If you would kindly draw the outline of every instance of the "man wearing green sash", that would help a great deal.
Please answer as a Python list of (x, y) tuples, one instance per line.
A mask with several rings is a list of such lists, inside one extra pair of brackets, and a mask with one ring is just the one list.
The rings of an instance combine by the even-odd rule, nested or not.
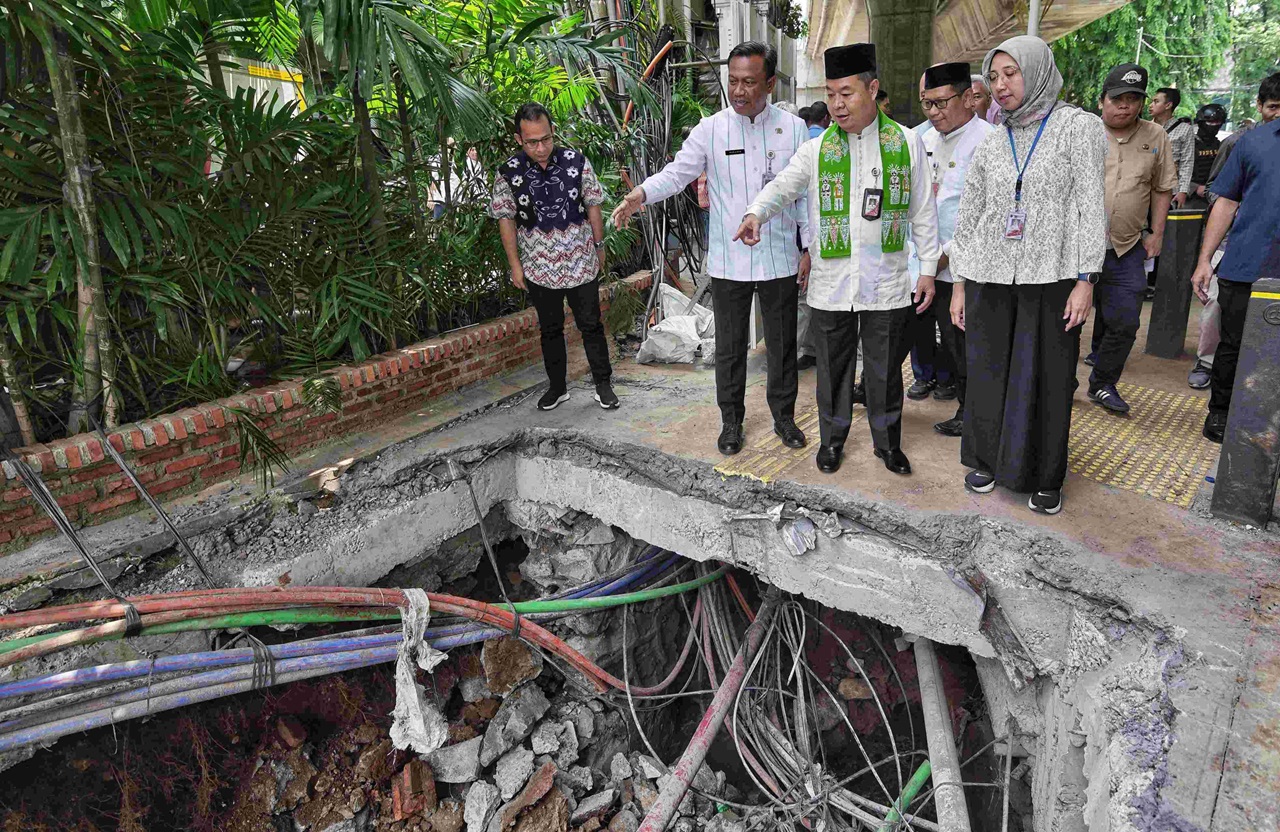
[[(858, 339), (861, 332), (868, 419), (876, 456), (894, 473), (909, 474), (912, 468), (900, 445), (903, 392), (901, 366), (909, 347), (908, 333), (914, 314), (924, 312), (932, 302), (940, 249), (931, 171), (921, 138), (878, 111), (875, 100), (878, 89), (874, 44), (855, 44), (828, 49), (824, 54), (828, 108), (835, 122), (822, 136), (803, 145), (783, 171), (752, 202), (735, 238), (753, 246), (760, 238), (760, 227), (808, 192), (809, 227), (817, 229), (808, 293), (817, 362), (817, 392), (821, 437), (816, 466), (827, 474), (838, 470), (851, 423)], [(905, 241), (909, 228), (922, 267), (913, 298)]]

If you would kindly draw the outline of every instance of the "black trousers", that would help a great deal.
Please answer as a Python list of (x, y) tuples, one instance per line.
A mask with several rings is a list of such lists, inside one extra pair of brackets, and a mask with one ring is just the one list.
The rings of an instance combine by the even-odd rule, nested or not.
[(949, 309), (955, 284), (939, 280), (935, 282), (936, 294), (931, 305), (923, 315), (933, 317), (938, 323), (941, 345), (948, 355), (954, 371), (952, 378), (956, 385), (959, 408), (963, 409), (966, 397), (967, 377), (965, 331), (955, 326), (952, 322)]
[(869, 425), (874, 447), (886, 451), (900, 448), (903, 401), (902, 364), (910, 347), (910, 331), (915, 310), (909, 306), (897, 310), (849, 312), (812, 309), (812, 325), (816, 352), (817, 392), (822, 446), (843, 448), (851, 426), (858, 340), (861, 333), (863, 368)]
[(797, 389), (797, 351), (796, 338), (798, 285), (795, 275), (766, 281), (741, 281), (713, 278), (712, 285), (716, 346), (715, 368), (718, 404), (724, 424), (741, 424), (745, 415), (746, 368), (748, 352), (749, 327), (753, 296), (759, 294), (767, 353), (766, 398), (774, 420), (793, 419)]
[(1221, 339), (1214, 356), (1208, 409), (1212, 412), (1227, 414), (1229, 410), (1252, 289), (1252, 283), (1226, 280), (1218, 276), (1218, 302), (1221, 309), (1220, 335)]
[(1070, 424), (1080, 340), (1080, 326), (1064, 332), (1063, 312), (1077, 281), (1065, 280), (1043, 285), (1004, 285), (966, 281), (967, 362), (974, 388), (965, 405), (961, 460), (967, 467), (991, 473), (1002, 486), (1018, 492), (1061, 489), (1067, 473)]
[(579, 286), (566, 289), (548, 288), (526, 280), (528, 293), (538, 315), (544, 364), (551, 388), (561, 392), (567, 387), (567, 354), (564, 333), (565, 316), (564, 309), (566, 301), (573, 314), (575, 324), (582, 335), (584, 348), (595, 384), (610, 380), (612, 374), (607, 341), (601, 317), (599, 298), (599, 278)]
[(1116, 384), (1121, 376), (1135, 342), (1140, 325), (1140, 317), (1147, 284), (1144, 268), (1145, 250), (1140, 242), (1122, 256), (1117, 256), (1113, 248), (1107, 250), (1100, 279), (1094, 291), (1094, 305), (1097, 311), (1090, 348), (1097, 358), (1090, 378), (1091, 387)]

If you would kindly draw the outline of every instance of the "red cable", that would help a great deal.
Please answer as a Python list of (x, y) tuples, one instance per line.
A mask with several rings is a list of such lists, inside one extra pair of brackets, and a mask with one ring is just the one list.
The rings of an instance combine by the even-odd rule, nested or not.
[(731, 572), (726, 572), (725, 577), (731, 591), (738, 601), (744, 611), (749, 622), (754, 622), (756, 616), (744, 596), (739, 586)]

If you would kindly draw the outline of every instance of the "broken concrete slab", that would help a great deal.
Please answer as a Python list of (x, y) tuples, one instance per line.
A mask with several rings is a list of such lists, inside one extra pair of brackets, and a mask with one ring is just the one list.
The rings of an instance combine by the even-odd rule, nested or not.
[(524, 787), (534, 771), (534, 754), (529, 749), (519, 746), (512, 749), (497, 760), (494, 772), (494, 781), (501, 793), (504, 800), (509, 800)]
[(480, 764), (486, 767), (530, 735), (538, 722), (550, 707), (550, 702), (536, 684), (528, 683), (516, 690), (504, 701), (485, 732), (480, 754)]
[(530, 738), (531, 748), (534, 754), (552, 754), (560, 750), (561, 744), (561, 737), (565, 729), (562, 724), (549, 720), (541, 723), (536, 727)]
[(616, 784), (633, 777), (633, 770), (627, 758), (622, 752), (618, 752), (612, 758), (610, 762), (610, 779), (611, 783)]
[(500, 800), (498, 788), (487, 781), (480, 780), (473, 783), (466, 793), (464, 813), (464, 819), (466, 823), (467, 832), (487, 832), (489, 824), (497, 810)]
[(592, 789), (594, 780), (591, 770), (584, 766), (573, 766), (566, 769), (560, 769), (555, 776), (556, 784), (562, 786), (575, 796), (581, 796)]
[(480, 761), (483, 738), (479, 736), (463, 742), (441, 748), (428, 755), (428, 761), (438, 782), (461, 784), (472, 782), (478, 777), (481, 769)]
[(600, 792), (586, 797), (581, 800), (570, 816), (570, 823), (574, 825), (581, 824), (592, 818), (598, 818), (610, 810), (613, 806), (617, 797), (617, 790), (610, 788)]

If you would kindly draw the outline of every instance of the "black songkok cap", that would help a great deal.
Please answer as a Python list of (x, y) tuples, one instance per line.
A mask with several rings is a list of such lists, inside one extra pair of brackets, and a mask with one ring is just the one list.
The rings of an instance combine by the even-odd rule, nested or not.
[(832, 47), (826, 50), (824, 54), (826, 80), (834, 80), (868, 72), (876, 72), (876, 56), (874, 43), (857, 43), (855, 44)]
[(946, 86), (957, 85), (963, 85), (967, 86), (971, 84), (971, 75), (969, 63), (954, 62), (936, 65), (926, 69), (924, 74), (925, 82), (925, 89), (933, 89)]

